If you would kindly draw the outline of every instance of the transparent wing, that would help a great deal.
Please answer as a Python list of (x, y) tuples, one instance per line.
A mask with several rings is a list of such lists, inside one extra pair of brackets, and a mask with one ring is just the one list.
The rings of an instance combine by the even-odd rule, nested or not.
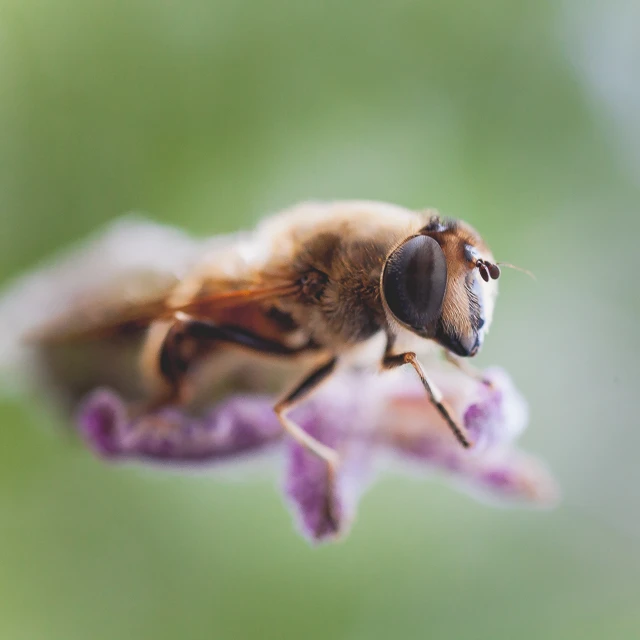
[[(253, 302), (278, 299), (294, 294), (299, 288), (295, 285), (245, 285), (251, 288), (220, 291), (214, 294), (201, 295), (186, 304), (174, 305), (169, 302), (169, 296), (178, 281), (170, 278), (160, 279), (157, 274), (129, 274), (119, 288), (115, 282), (112, 291), (104, 291), (95, 297), (91, 296), (79, 301), (63, 315), (25, 335), (26, 342), (42, 344), (57, 344), (107, 338), (116, 335), (124, 335), (146, 327), (154, 321), (171, 317), (180, 311), (201, 319), (216, 319), (221, 311), (246, 306)], [(235, 287), (239, 283), (230, 283)]]
[[(133, 297), (142, 295), (143, 283), (154, 282), (156, 298), (162, 282), (167, 284), (178, 279), (207, 248), (208, 243), (191, 237), (178, 230), (134, 216), (126, 216), (110, 225), (102, 231), (10, 283), (0, 295), (0, 373), (9, 383), (20, 382), (21, 374), (33, 367), (33, 349), (25, 346), (23, 337), (49, 324), (56, 318), (69, 317), (69, 309), (87, 307), (88, 301), (97, 297), (97, 292), (109, 291), (107, 307), (114, 312), (119, 307), (118, 294)], [(127, 279), (132, 289), (123, 289), (118, 285)]]

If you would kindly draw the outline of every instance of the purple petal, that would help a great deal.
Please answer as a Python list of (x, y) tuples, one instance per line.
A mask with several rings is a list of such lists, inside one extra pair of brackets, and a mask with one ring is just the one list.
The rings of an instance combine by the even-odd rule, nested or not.
[(391, 397), (390, 402), (393, 411), (386, 414), (384, 435), (386, 443), (406, 460), (410, 460), (424, 467), (445, 472), (452, 477), (462, 481), (468, 487), (503, 498), (524, 500), (542, 503), (553, 502), (557, 493), (552, 478), (540, 463), (513, 450), (512, 441), (525, 429), (528, 416), (526, 403), (507, 374), (499, 368), (485, 371), (485, 379), (491, 384), (460, 379), (461, 384), (457, 387), (451, 376), (444, 380), (445, 397), (449, 404), (457, 409), (456, 414), (462, 421), (475, 442), (472, 450), (465, 450), (441, 428), (434, 428), (434, 421), (441, 423), (441, 419), (425, 400), (413, 394), (402, 393)]
[[(338, 475), (330, 475), (327, 463), (297, 443), (292, 443), (289, 448), (289, 457), (285, 490), (288, 496), (298, 511), (298, 516), (303, 532), (314, 540), (320, 540), (335, 536), (340, 530), (345, 513), (338, 487), (339, 480)], [(333, 448), (337, 444), (336, 432), (322, 429), (321, 420), (318, 415), (315, 419), (306, 420), (303, 426), (307, 433)]]
[[(290, 416), (312, 436), (337, 451), (340, 461), (335, 477), (330, 476), (326, 463), (289, 438), (285, 491), (304, 536), (316, 542), (332, 539), (346, 532), (354, 518), (358, 501), (370, 478), (370, 461), (373, 450), (388, 447), (422, 467), (443, 471), (470, 490), (509, 499), (549, 502), (555, 494), (553, 482), (543, 466), (511, 449), (513, 439), (526, 427), (526, 404), (506, 374), (498, 369), (486, 373), (490, 385), (478, 382), (461, 373), (435, 367), (430, 371), (455, 415), (472, 433), (477, 445), (469, 451), (459, 445), (429, 401), (418, 381), (408, 372), (387, 376), (351, 373), (338, 374), (311, 399)], [(125, 403), (115, 393), (102, 390), (94, 392), (85, 402), (79, 414), (79, 428), (91, 448), (105, 458), (161, 462), (165, 464), (204, 463), (225, 459), (235, 459), (240, 453), (256, 451), (279, 440), (284, 433), (273, 412), (271, 398), (256, 396), (234, 396), (195, 419), (182, 410), (166, 409), (133, 420), (128, 417)]]
[(486, 453), (475, 455), (465, 450), (448, 447), (427, 438), (423, 438), (401, 446), (396, 446), (395, 451), (402, 454), (405, 460), (412, 461), (424, 469), (445, 472), (450, 478), (459, 480), (467, 490), (508, 500), (515, 500), (545, 504), (553, 504), (557, 500), (558, 490), (552, 477), (542, 463), (532, 457), (525, 456), (516, 451), (500, 450), (498, 455), (490, 455)]
[[(445, 401), (450, 408), (453, 418), (462, 423), (469, 432), (474, 444), (470, 452), (477, 454), (489, 448), (508, 445), (525, 429), (528, 416), (527, 405), (507, 374), (498, 368), (486, 372), (484, 382), (470, 378), (467, 374), (434, 371), (433, 378), (443, 392)], [(438, 456), (450, 449), (455, 452), (463, 451), (444, 421), (423, 390), (415, 385), (407, 384), (401, 387), (387, 389), (387, 402), (379, 422), (384, 439), (403, 450), (409, 451), (415, 447), (418, 457)]]
[(558, 501), (559, 491), (553, 478), (545, 466), (535, 458), (516, 452), (508, 452), (510, 454), (495, 458), (481, 459), (470, 465), (464, 470), (469, 487), (473, 491), (479, 488), (484, 495), (511, 501), (524, 501), (546, 506), (554, 505)]
[(290, 500), (301, 530), (308, 539), (317, 542), (333, 539), (347, 531), (354, 518), (358, 501), (368, 483), (373, 439), (361, 429), (373, 424), (376, 402), (366, 402), (367, 391), (362, 392), (363, 378), (358, 376), (349, 377), (344, 376), (331, 385), (331, 393), (326, 392), (306, 409), (303, 415), (294, 413), (294, 417), (307, 433), (338, 452), (340, 462), (335, 475), (330, 473), (327, 463), (296, 442), (290, 442), (285, 485), (285, 491)]
[(515, 387), (510, 377), (501, 369), (496, 368), (485, 371), (485, 378), (490, 384), (479, 384), (477, 388), (477, 399), (465, 409), (463, 418), (465, 426), (474, 440), (477, 449), (483, 449), (499, 444), (508, 443), (514, 440), (526, 427), (528, 419), (528, 410), (525, 400)]
[(115, 393), (105, 390), (98, 390), (90, 395), (81, 407), (78, 417), (78, 427), (89, 447), (104, 458), (133, 459), (177, 464), (184, 463), (205, 463), (228, 458), (260, 449), (280, 439), (282, 430), (272, 410), (270, 400), (265, 397), (235, 397), (221, 403), (198, 418), (192, 417), (177, 409), (165, 409), (134, 419), (128, 418), (126, 405)]

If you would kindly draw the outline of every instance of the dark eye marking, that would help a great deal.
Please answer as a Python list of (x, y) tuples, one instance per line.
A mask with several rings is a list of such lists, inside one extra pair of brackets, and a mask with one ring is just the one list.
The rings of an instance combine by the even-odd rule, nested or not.
[(418, 235), (407, 240), (389, 256), (383, 272), (383, 294), (390, 311), (401, 323), (422, 331), (436, 323), (441, 313), (447, 282), (447, 268), (445, 256), (440, 246), (433, 238), (423, 235)]

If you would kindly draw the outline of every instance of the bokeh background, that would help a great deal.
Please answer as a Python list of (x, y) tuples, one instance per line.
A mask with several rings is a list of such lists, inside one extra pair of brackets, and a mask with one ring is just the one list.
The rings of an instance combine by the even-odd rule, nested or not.
[(640, 638), (640, 425), (638, 421), (638, 256), (640, 180), (640, 6), (635, 0), (434, 2), (322, 2), (210, 0), (0, 1), (0, 284), (124, 212), (137, 209), (196, 233), (211, 234), (250, 226), (262, 215), (302, 199), (349, 197), (387, 200), (413, 207), (433, 206), (479, 226), (498, 257), (535, 270), (537, 284), (515, 272), (505, 272), (496, 320), (480, 361), (505, 365), (529, 399), (533, 415), (522, 445), (546, 459), (564, 491), (562, 506), (550, 512), (497, 509), (480, 504), (442, 482), (388, 475), (365, 497), (355, 528), (345, 543), (313, 549), (297, 535), (280, 497), (276, 470), (249, 471), (243, 481), (107, 467), (55, 428), (57, 419), (35, 395), (5, 396), (0, 403), (0, 638), (10, 640), (83, 640), (311, 638), (614, 639)]

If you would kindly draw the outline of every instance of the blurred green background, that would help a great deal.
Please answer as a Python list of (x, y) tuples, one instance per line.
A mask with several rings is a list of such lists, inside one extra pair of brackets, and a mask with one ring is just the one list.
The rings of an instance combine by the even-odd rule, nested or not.
[(638, 252), (640, 181), (640, 5), (632, 0), (529, 2), (315, 2), (203, 0), (56, 1), (0, 0), (0, 284), (121, 213), (136, 209), (203, 235), (250, 226), (263, 214), (302, 199), (349, 197), (388, 200), (412, 207), (434, 206), (479, 226), (498, 257), (536, 271), (537, 284), (515, 272), (505, 272), (496, 320), (480, 361), (507, 367), (531, 403), (532, 421), (522, 445), (547, 459), (565, 493), (561, 507), (549, 512), (496, 509), (475, 502), (442, 482), (385, 475), (364, 499), (355, 528), (345, 543), (313, 549), (297, 535), (282, 502), (273, 470), (247, 471), (246, 482), (105, 466), (54, 428), (56, 419), (36, 397), (4, 398), (0, 404), (0, 638), (10, 640), (67, 640), (315, 638), (620, 639), (640, 637), (640, 430), (638, 422)]

